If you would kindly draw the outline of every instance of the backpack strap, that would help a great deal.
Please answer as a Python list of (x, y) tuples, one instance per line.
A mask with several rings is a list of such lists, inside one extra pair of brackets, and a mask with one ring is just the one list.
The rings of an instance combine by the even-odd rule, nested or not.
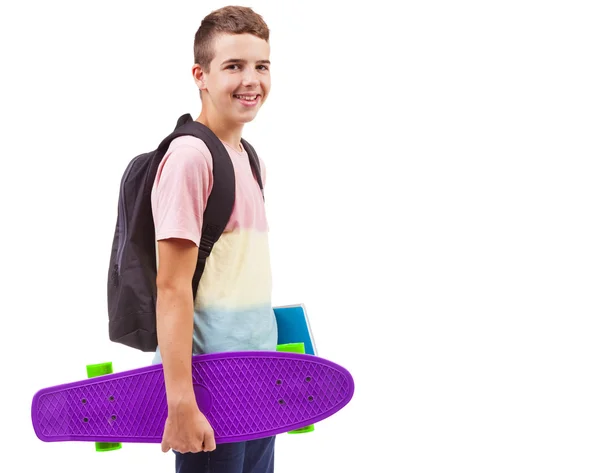
[(260, 166), (260, 162), (257, 154), (255, 150), (252, 145), (242, 138), (241, 141), (243, 146), (247, 152), (249, 157), (250, 165), (252, 169), (254, 175), (259, 185), (264, 201), (264, 191), (263, 186)]

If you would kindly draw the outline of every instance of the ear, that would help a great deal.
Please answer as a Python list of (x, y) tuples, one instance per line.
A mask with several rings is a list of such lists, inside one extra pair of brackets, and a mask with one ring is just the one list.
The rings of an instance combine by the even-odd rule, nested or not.
[(206, 83), (206, 76), (203, 70), (200, 65), (196, 64), (192, 67), (192, 72), (194, 79), (195, 82), (200, 91), (205, 90), (207, 86)]

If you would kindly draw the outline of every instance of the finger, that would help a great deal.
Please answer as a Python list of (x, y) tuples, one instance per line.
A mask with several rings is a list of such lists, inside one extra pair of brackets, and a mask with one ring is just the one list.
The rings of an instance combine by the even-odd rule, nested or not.
[(204, 440), (204, 451), (211, 451), (215, 450), (216, 446), (216, 443), (214, 438), (214, 434), (206, 434)]
[(194, 447), (191, 451), (191, 453), (199, 453), (204, 451), (203, 449), (203, 445), (201, 444), (196, 445), (198, 446), (194, 446)]
[(168, 444), (164, 439), (161, 443), (161, 448), (162, 452), (166, 453), (167, 452), (171, 449), (170, 448)]

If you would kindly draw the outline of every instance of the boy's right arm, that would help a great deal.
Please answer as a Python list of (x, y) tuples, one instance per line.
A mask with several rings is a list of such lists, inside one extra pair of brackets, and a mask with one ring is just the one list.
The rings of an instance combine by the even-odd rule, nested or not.
[(202, 219), (212, 184), (212, 162), (207, 155), (196, 146), (184, 142), (170, 147), (158, 169), (153, 188), (152, 209), (158, 247), (157, 288), (157, 305), (156, 309), (158, 341), (164, 372), (168, 410), (161, 449), (165, 452), (171, 449), (182, 453), (215, 450), (214, 431), (198, 407), (193, 389), (191, 367), (193, 331), (194, 297), (192, 293), (192, 281), (196, 266), (203, 223)]
[(164, 372), (168, 409), (168, 415), (163, 436), (162, 449), (165, 453), (170, 449), (183, 453), (215, 450), (214, 433), (208, 421), (198, 409), (192, 384), (191, 366), (194, 306), (191, 281), (197, 264), (198, 248), (191, 240), (172, 238), (158, 241), (159, 262), (157, 280), (157, 331)]
[(188, 240), (180, 239), (167, 239), (158, 242), (159, 263), (157, 279), (157, 333), (164, 369), (168, 403), (170, 408), (193, 395), (190, 358), (192, 353), (193, 315), (193, 300), (191, 282), (197, 261), (198, 249), (194, 243)]

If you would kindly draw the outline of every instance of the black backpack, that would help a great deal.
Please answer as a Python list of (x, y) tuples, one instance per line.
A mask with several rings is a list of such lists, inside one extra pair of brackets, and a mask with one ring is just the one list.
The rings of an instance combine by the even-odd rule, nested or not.
[[(128, 165), (122, 178), (119, 195), (117, 220), (110, 259), (107, 290), (108, 300), (109, 340), (146, 352), (155, 351), (158, 346), (156, 328), (156, 284), (157, 270), (155, 233), (151, 203), (151, 193), (158, 167), (172, 140), (179, 136), (192, 135), (204, 141), (213, 157), (213, 186), (204, 212), (202, 233), (196, 270), (192, 282), (192, 289), (195, 296), (208, 257), (214, 245), (224, 230), (230, 218), (235, 198), (235, 178), (233, 165), (225, 146), (208, 127), (192, 119), (191, 115), (187, 114), (180, 117), (173, 132), (164, 138), (156, 150), (138, 155)], [(248, 153), (252, 170), (259, 186), (263, 190), (259, 161), (255, 151), (249, 143), (242, 138), (242, 145)]]

